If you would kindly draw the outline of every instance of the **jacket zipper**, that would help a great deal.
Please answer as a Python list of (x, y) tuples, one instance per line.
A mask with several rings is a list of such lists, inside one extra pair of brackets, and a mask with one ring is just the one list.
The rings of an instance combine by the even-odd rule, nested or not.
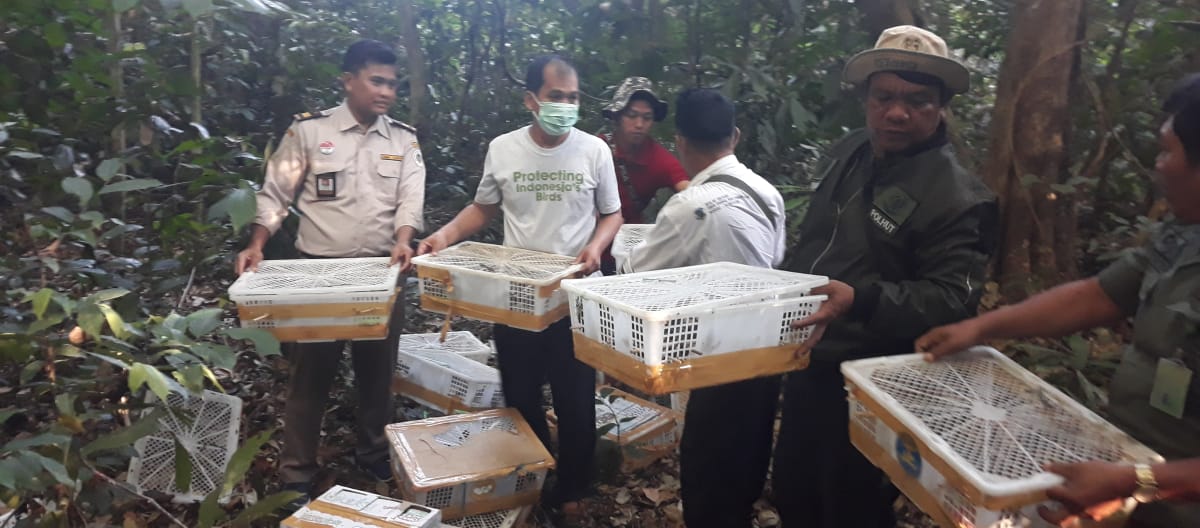
[[(860, 188), (842, 204), (836, 206), (835, 223), (829, 241), (824, 249), (812, 263), (809, 273), (811, 274), (815, 273), (815, 268), (828, 253), (836, 240), (840, 225), (840, 218), (845, 210), (862, 192), (863, 188)], [(844, 174), (851, 173), (859, 163), (856, 155), (851, 166)]]

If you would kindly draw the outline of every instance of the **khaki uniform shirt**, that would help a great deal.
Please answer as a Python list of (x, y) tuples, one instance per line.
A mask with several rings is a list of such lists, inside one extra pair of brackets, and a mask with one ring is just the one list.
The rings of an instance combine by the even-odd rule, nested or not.
[(359, 125), (346, 105), (342, 105), (316, 114), (300, 114), (288, 130), (268, 164), (264, 185), (256, 195), (257, 212), (255, 221), (274, 234), (288, 213), (288, 208), (295, 199), (302, 215), (296, 245), (301, 252), (324, 257), (355, 257), (388, 255), (396, 243), (396, 231), (405, 225), (420, 231), (424, 225), (422, 215), (425, 187), (425, 169), (414, 128), (383, 115), (367, 129)]
[[(1109, 297), (1128, 315), (1133, 317), (1134, 332), (1132, 345), (1127, 349), (1109, 388), (1109, 415), (1115, 424), (1168, 459), (1200, 457), (1200, 226), (1168, 223), (1163, 225), (1146, 246), (1130, 252), (1104, 270), (1098, 277), (1101, 286)], [(1193, 372), (1182, 418), (1176, 418), (1149, 404), (1160, 359), (1177, 360)], [(1140, 506), (1134, 516), (1141, 526), (1169, 527), (1200, 526), (1200, 505), (1156, 503)]]

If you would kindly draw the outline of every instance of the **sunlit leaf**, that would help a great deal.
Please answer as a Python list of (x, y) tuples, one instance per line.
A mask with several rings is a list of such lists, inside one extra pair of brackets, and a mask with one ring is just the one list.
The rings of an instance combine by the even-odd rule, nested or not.
[(61, 186), (64, 191), (77, 197), (82, 208), (85, 207), (87, 203), (92, 197), (94, 193), (94, 187), (87, 179), (78, 177), (68, 177), (61, 180)]
[(231, 220), (234, 230), (239, 230), (254, 219), (256, 211), (255, 193), (247, 186), (243, 186), (232, 190), (223, 198), (212, 206), (209, 211), (209, 220), (215, 220), (227, 216)]
[(127, 329), (123, 320), (119, 313), (109, 305), (104, 303), (97, 305), (103, 314), (113, 335), (120, 339), (125, 339), (128, 335)]
[(158, 369), (145, 363), (135, 363), (130, 367), (128, 385), (131, 391), (136, 391), (146, 384), (157, 397), (166, 404), (170, 391), (183, 392), (182, 388), (176, 381), (171, 379)]
[(99, 190), (98, 194), (102, 195), (117, 192), (129, 192), (160, 187), (163, 185), (158, 180), (145, 178), (143, 179), (135, 179), (125, 180), (114, 183), (107, 184)]
[(43, 288), (31, 296), (33, 310), (35, 315), (38, 319), (42, 319), (48, 307), (54, 293), (54, 291), (48, 288)]
[(221, 318), (224, 312), (221, 308), (210, 308), (197, 311), (190, 314), (186, 317), (188, 331), (194, 336), (198, 338), (207, 335), (217, 328), (221, 323)]
[(122, 13), (131, 9), (137, 6), (140, 0), (112, 0), (112, 4), (114, 11), (118, 13)]
[(219, 498), (230, 493), (236, 485), (241, 480), (262, 447), (271, 437), (273, 430), (267, 430), (253, 437), (247, 439), (230, 458), (222, 484), (208, 495), (202, 503), (199, 512), (199, 527), (204, 528), (212, 527), (221, 511), (218, 505)]
[(280, 344), (277, 338), (265, 330), (257, 328), (229, 328), (221, 331), (226, 335), (235, 339), (245, 339), (253, 342), (255, 351), (262, 357), (274, 356), (280, 354)]
[(194, 18), (198, 18), (210, 14), (214, 9), (214, 5), (212, 0), (182, 0), (182, 7)]
[(160, 409), (155, 409), (128, 427), (124, 427), (106, 435), (100, 437), (80, 449), (80, 453), (85, 456), (101, 451), (122, 448), (131, 446), (140, 438), (159, 431), (160, 427), (159, 419), (165, 413)]
[[(117, 159), (107, 159), (100, 163), (96, 170), (96, 175), (104, 181), (107, 182), (115, 176), (121, 167), (121, 161)], [(124, 1), (136, 3), (139, 0), (114, 0), (114, 3)], [(119, 11), (124, 11), (124, 9), (119, 9)]]

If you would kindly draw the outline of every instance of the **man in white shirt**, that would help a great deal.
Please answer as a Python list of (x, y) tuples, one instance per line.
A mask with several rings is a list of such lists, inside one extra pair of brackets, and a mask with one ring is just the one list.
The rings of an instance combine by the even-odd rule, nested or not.
[[(453, 221), (424, 240), (417, 249), (420, 254), (436, 252), (475, 233), (503, 211), (504, 245), (562, 255), (576, 256), (586, 275), (598, 271), (603, 253), (623, 222), (611, 152), (604, 140), (574, 128), (578, 113), (579, 87), (575, 69), (559, 56), (545, 56), (534, 61), (527, 70), (525, 103), (536, 123), (495, 138), (489, 147), (476, 197)], [(595, 446), (595, 370), (575, 359), (569, 318), (564, 318), (541, 332), (531, 332), (496, 323), (494, 333), (503, 390), (508, 404), (518, 410), (547, 447), (551, 443), (543, 403), (543, 386), (548, 379), (558, 423), (558, 483), (543, 502), (560, 507), (569, 516), (581, 515), (577, 502), (590, 494)]]
[[(631, 250), (623, 272), (646, 271), (726, 261), (768, 268), (781, 264), (785, 249), (785, 204), (779, 192), (769, 183), (739, 162), (733, 153), (739, 134), (734, 124), (735, 106), (716, 90), (694, 88), (679, 95), (676, 104), (676, 150), (692, 184), (668, 200), (644, 242)], [(755, 502), (761, 495), (770, 459), (775, 413), (780, 387), (779, 375), (693, 390), (687, 408), (681, 448), (681, 479), (685, 524), (690, 528), (749, 528)]]

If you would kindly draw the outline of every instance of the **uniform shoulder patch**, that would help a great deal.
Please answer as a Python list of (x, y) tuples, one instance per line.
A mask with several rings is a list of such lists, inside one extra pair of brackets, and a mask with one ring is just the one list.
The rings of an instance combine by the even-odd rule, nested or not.
[(318, 112), (305, 112), (293, 115), (295, 121), (300, 122), (309, 120), (314, 119), (326, 117), (329, 115), (327, 112), (322, 111)]
[(415, 134), (418, 130), (413, 126), (408, 124), (390, 117), (387, 117), (387, 121), (390, 125), (398, 127), (409, 131)]

